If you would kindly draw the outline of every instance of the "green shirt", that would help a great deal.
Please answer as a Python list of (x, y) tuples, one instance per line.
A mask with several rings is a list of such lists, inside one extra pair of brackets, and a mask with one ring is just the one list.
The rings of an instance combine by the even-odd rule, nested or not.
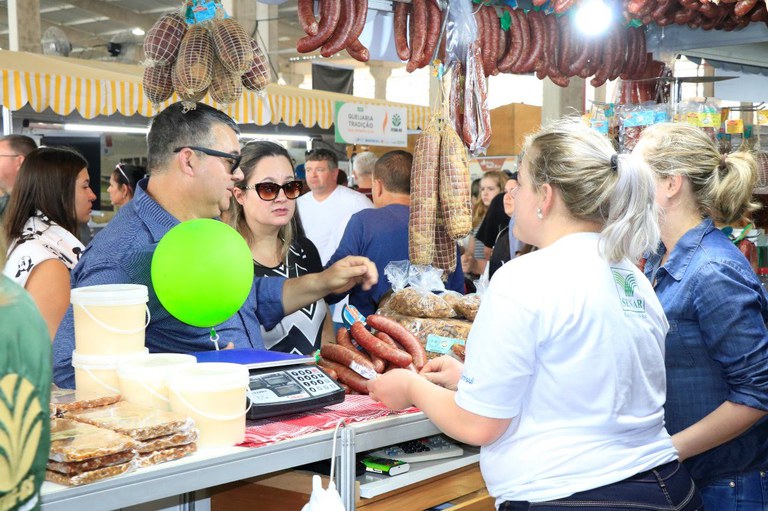
[(27, 292), (4, 276), (0, 276), (0, 509), (16, 509), (22, 506), (28, 509), (40, 509), (40, 488), (44, 480), (50, 444), (50, 429), (49, 406), (52, 375), (51, 343), (46, 325), (33, 301)]

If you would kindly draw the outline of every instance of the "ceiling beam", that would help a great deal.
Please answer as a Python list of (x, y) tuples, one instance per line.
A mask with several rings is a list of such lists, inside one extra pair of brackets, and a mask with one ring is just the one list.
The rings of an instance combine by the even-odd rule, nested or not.
[[(94, 33), (79, 29), (73, 26), (69, 26), (59, 25), (48, 21), (41, 17), (41, 29), (43, 33), (50, 26), (55, 26), (61, 29), (70, 40), (73, 45), (78, 44), (84, 44), (80, 41), (87, 41), (89, 44), (98, 41), (102, 41), (104, 40)], [(8, 19), (8, 12), (6, 7), (0, 7), (0, 19)], [(0, 32), (0, 35), (4, 36), (4, 44), (3, 48), (7, 48), (7, 29)]]
[(96, 0), (66, 0), (67, 3), (79, 8), (101, 16), (104, 16), (116, 22), (123, 23), (128, 27), (140, 27), (147, 32), (157, 20), (159, 16), (142, 14), (118, 6), (112, 3)]

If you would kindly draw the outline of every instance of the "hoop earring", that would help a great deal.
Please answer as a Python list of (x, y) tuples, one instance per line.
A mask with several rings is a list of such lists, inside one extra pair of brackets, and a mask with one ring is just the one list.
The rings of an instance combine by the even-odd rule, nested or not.
[(537, 208), (536, 213), (536, 214), (539, 219), (543, 219), (543, 214), (541, 208)]

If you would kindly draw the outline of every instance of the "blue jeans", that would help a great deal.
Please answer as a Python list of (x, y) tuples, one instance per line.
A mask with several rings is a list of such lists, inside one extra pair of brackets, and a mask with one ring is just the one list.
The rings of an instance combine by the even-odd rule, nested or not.
[(742, 473), (732, 477), (724, 478), (711, 482), (700, 489), (701, 495), (707, 511), (768, 511), (768, 476), (765, 471), (755, 470), (751, 472)]
[(546, 502), (534, 502), (508, 501), (501, 504), (498, 511), (563, 511), (567, 509), (603, 511), (700, 511), (704, 509), (701, 498), (686, 469), (677, 460), (635, 475), (622, 481), (594, 489), (576, 493), (568, 497)]

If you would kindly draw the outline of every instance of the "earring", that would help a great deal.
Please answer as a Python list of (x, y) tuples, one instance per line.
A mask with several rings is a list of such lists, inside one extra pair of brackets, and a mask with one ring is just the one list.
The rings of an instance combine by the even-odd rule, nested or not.
[(671, 195), (669, 194), (667, 194), (666, 197), (668, 200), (671, 199)]
[(541, 208), (537, 208), (536, 213), (536, 214), (539, 219), (543, 219), (543, 214)]

